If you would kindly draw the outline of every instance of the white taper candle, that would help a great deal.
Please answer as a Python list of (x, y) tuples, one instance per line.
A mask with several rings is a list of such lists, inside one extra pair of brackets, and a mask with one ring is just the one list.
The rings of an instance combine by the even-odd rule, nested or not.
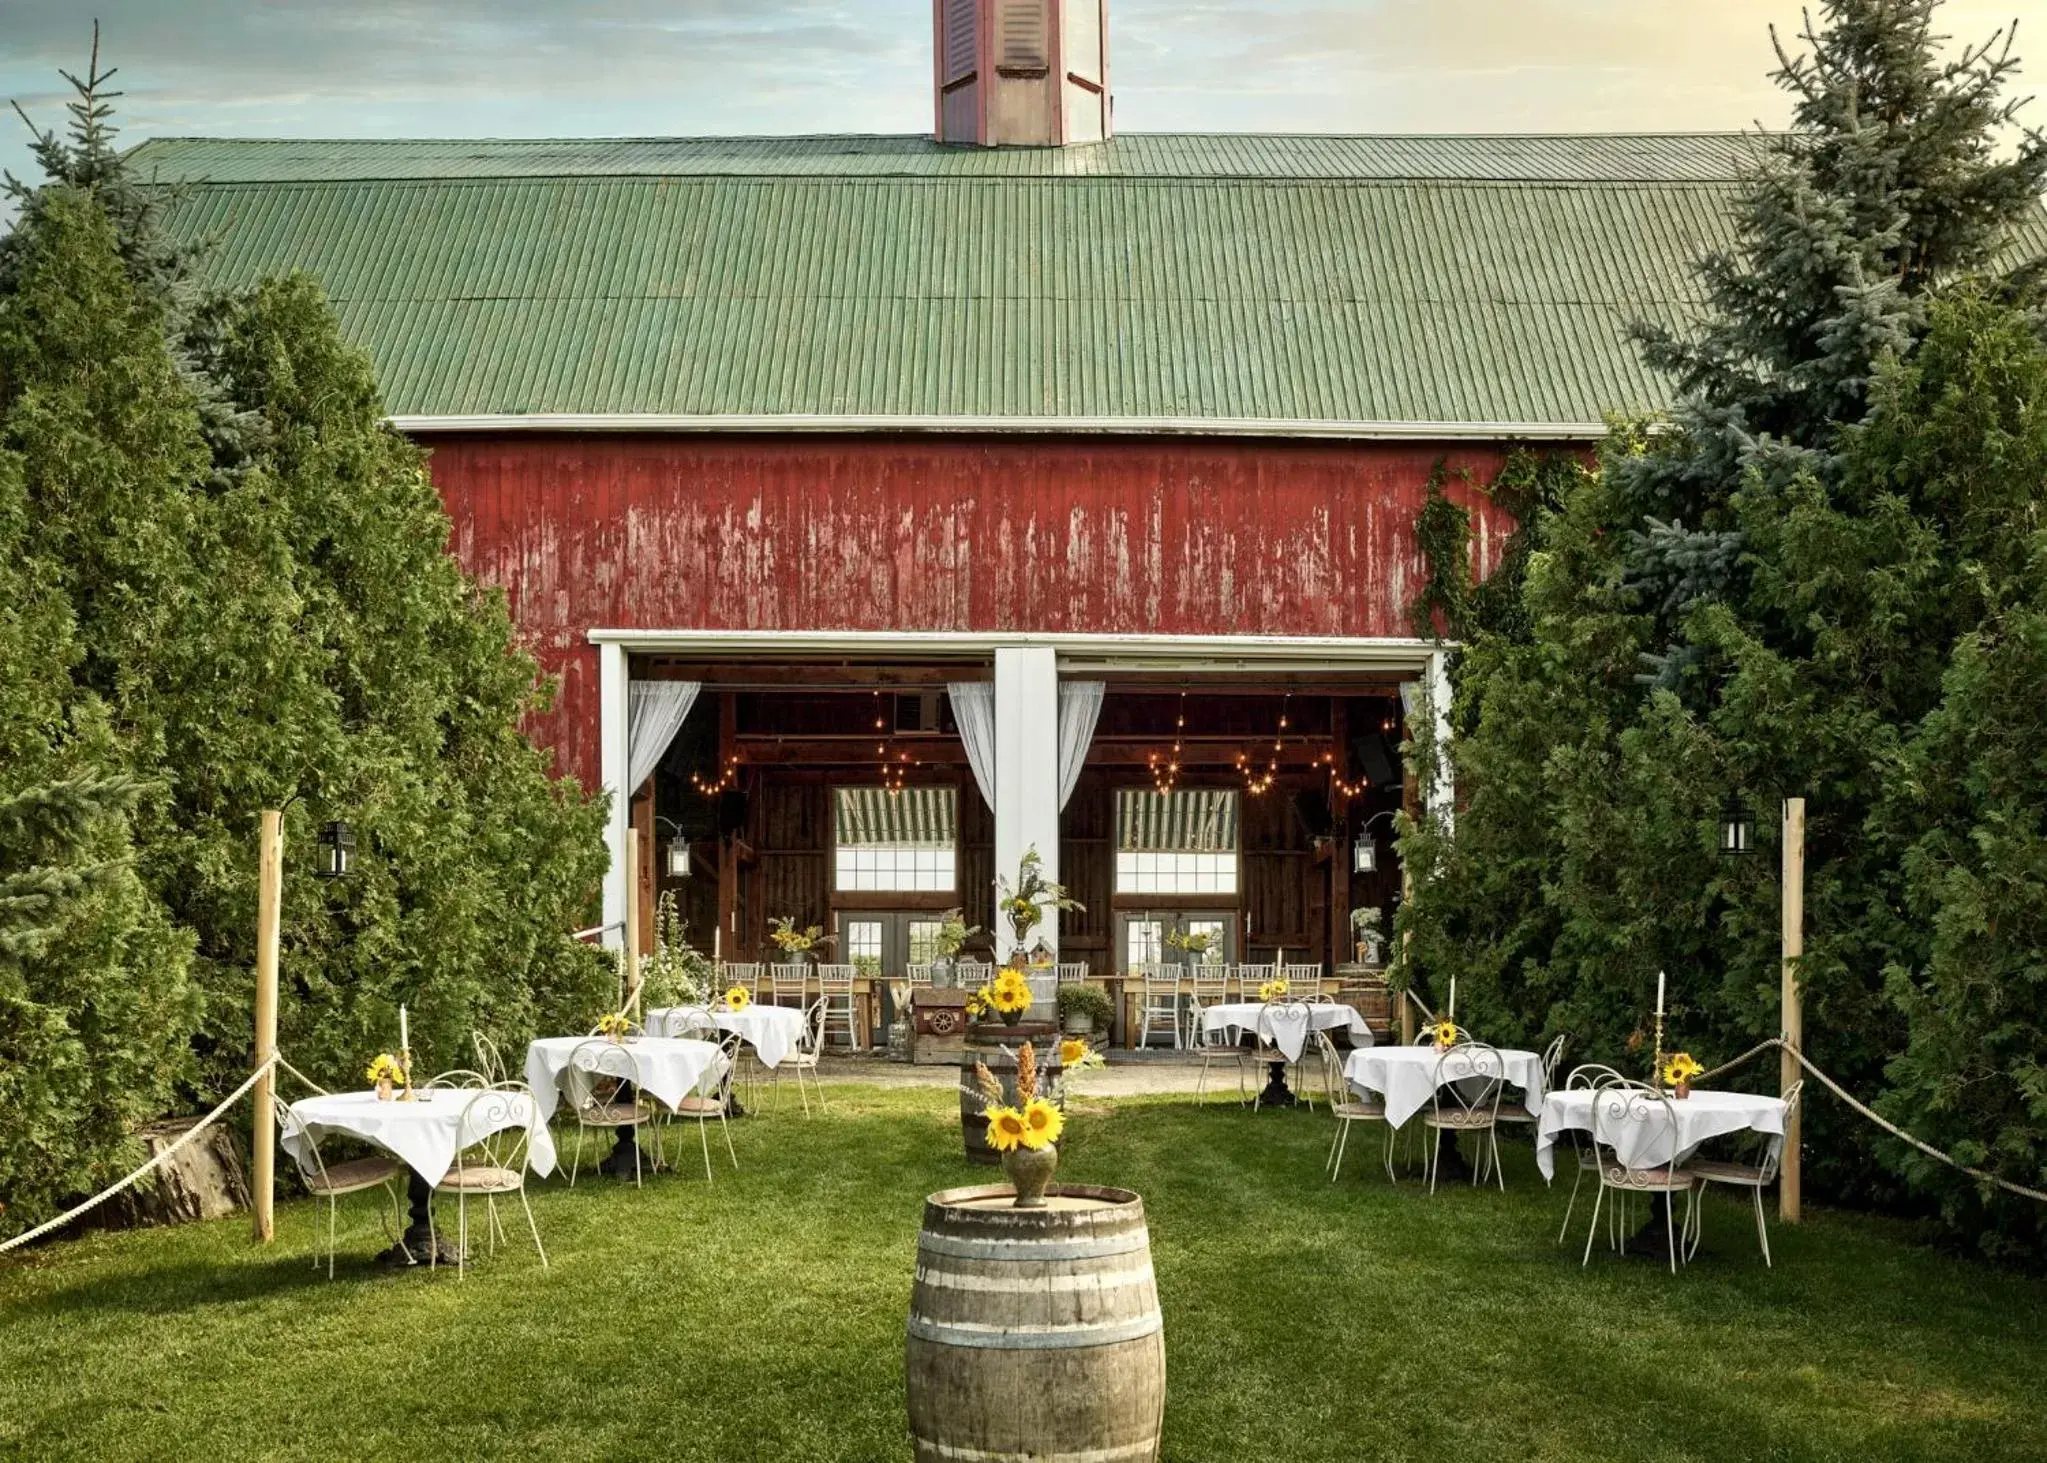
[(400, 1046), (401, 1052), (409, 1049), (409, 1029), (407, 1008), (401, 1003), (400, 1012)]

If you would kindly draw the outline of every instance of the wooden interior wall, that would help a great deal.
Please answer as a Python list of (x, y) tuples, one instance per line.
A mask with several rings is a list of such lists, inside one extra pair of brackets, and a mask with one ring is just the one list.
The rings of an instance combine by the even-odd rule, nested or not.
[(757, 775), (748, 808), (747, 840), (756, 855), (741, 877), (745, 895), (741, 916), (741, 942), (751, 959), (770, 960), (777, 955), (766, 939), (770, 920), (790, 915), (799, 928), (817, 924), (830, 933), (830, 854), (831, 838), (829, 784), (824, 772), (776, 772)]
[(1317, 862), (1311, 838), (1291, 805), (1294, 793), (1304, 787), (1322, 788), (1321, 781), (1282, 780), (1261, 795), (1241, 798), (1242, 902), (1249, 929), (1245, 947), (1262, 957), (1267, 950), (1286, 949), (1289, 959), (1327, 960), (1328, 877), (1325, 864)]
[(1116, 968), (1113, 947), (1113, 793), (1109, 775), (1099, 768), (1084, 767), (1073, 794), (1061, 817), (1060, 880), (1086, 909), (1061, 915), (1061, 957), (1067, 960), (1086, 960), (1093, 972), (1106, 974)]

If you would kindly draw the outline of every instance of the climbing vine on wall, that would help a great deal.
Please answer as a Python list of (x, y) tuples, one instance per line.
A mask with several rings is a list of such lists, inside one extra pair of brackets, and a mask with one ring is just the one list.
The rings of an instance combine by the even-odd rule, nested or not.
[(1461, 632), (1472, 592), (1469, 549), (1471, 530), (1469, 511), (1446, 496), (1443, 490), (1451, 471), (1440, 458), (1428, 478), (1426, 499), (1416, 518), (1415, 536), (1425, 561), (1426, 579), (1409, 607), (1410, 622), (1418, 639), (1456, 638)]

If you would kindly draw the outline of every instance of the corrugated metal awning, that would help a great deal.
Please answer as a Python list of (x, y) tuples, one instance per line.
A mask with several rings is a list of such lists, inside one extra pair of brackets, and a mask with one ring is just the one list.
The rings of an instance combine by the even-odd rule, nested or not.
[(897, 791), (876, 786), (835, 788), (836, 840), (840, 847), (955, 848), (957, 833), (957, 793), (953, 788), (907, 788)]
[(1117, 795), (1117, 848), (1119, 852), (1167, 852), (1234, 853), (1238, 835), (1238, 794), (1235, 790), (1177, 789), (1163, 793), (1152, 791), (1119, 791)]

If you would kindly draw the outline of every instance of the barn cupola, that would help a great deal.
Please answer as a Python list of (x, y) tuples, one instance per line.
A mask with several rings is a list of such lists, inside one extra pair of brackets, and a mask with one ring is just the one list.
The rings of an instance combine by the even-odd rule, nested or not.
[(936, 41), (936, 138), (941, 142), (967, 145), (1051, 147), (1100, 142), (1111, 136), (1112, 122), (1108, 78), (1107, 0), (934, 0)]

